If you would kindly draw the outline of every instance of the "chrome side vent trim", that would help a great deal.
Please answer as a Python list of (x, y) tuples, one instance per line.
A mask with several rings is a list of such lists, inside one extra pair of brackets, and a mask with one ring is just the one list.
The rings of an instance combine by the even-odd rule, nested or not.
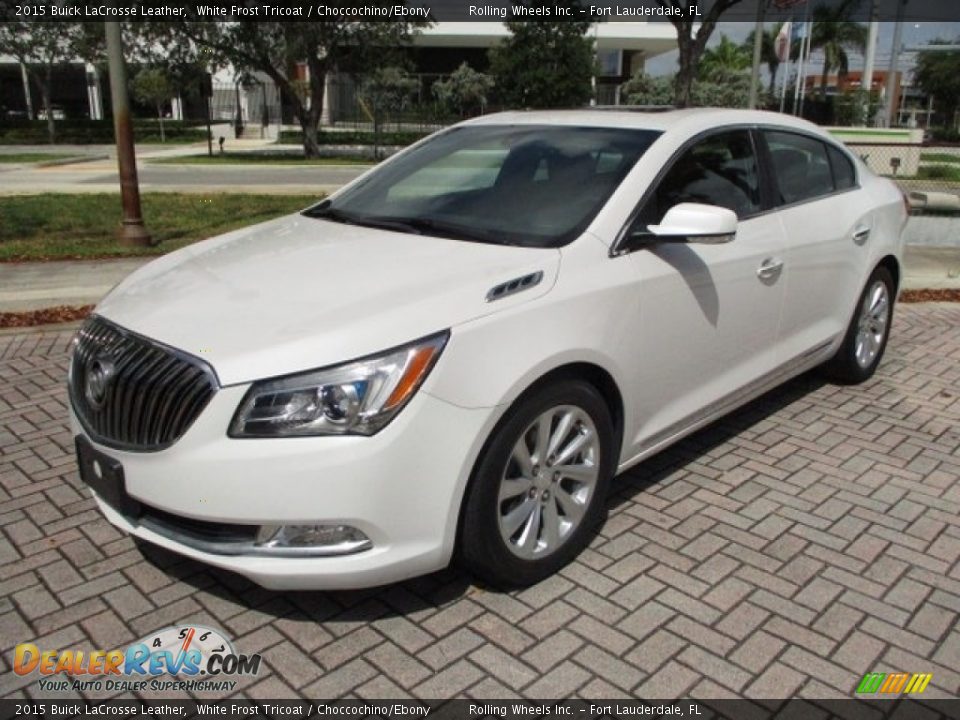
[(503, 298), (529, 289), (539, 284), (543, 278), (543, 271), (538, 271), (508, 281), (497, 285), (490, 289), (486, 296), (486, 302), (492, 302)]

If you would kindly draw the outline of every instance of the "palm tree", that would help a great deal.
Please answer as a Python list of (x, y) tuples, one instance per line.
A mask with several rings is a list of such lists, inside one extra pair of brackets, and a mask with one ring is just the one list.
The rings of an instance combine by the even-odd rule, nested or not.
[[(776, 39), (784, 23), (780, 22), (770, 29), (764, 31), (761, 40), (761, 62), (766, 64), (770, 75), (769, 88), (769, 92), (773, 93), (775, 89), (776, 77), (780, 64), (781, 64), (776, 52)], [(746, 51), (752, 55), (755, 38), (755, 30), (750, 32), (742, 47)]]
[(699, 63), (699, 75), (701, 80), (717, 81), (750, 68), (751, 64), (751, 56), (743, 47), (730, 40), (726, 35), (722, 35), (719, 44), (704, 51)]
[(849, 68), (848, 49), (863, 53), (865, 49), (867, 37), (867, 27), (850, 19), (861, 4), (861, 0), (842, 0), (838, 4), (819, 5), (813, 11), (813, 26), (810, 47), (824, 51), (824, 63), (821, 80), (821, 93), (825, 98), (830, 70), (837, 69), (839, 79), (845, 77)]

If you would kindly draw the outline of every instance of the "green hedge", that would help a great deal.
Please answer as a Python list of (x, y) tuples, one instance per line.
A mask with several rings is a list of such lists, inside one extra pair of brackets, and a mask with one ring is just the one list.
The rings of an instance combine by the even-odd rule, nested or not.
[[(114, 142), (113, 120), (78, 120), (64, 119), (55, 121), (56, 143), (61, 144), (108, 144)], [(6, 145), (17, 144), (46, 144), (48, 140), (47, 123), (43, 120), (6, 120), (0, 122), (0, 144)], [(206, 140), (206, 128), (192, 123), (168, 120), (163, 123), (167, 142), (196, 142)], [(134, 135), (136, 142), (160, 142), (159, 120), (134, 119)]]
[[(318, 135), (318, 145), (375, 145), (375, 137), (373, 131), (344, 131), (324, 132), (320, 131)], [(406, 131), (402, 132), (384, 132), (380, 134), (379, 145), (409, 145), (431, 133), (429, 132), (419, 132)], [(288, 144), (302, 144), (303, 140), (302, 131), (285, 131), (280, 133), (278, 142)]]
[(951, 142), (953, 143), (960, 142), (960, 130), (953, 128), (947, 128), (935, 127), (930, 130), (931, 134), (933, 140), (939, 142)]
[(956, 182), (960, 181), (960, 168), (948, 165), (940, 164), (924, 165), (919, 167), (916, 177), (918, 179), (941, 180), (947, 180), (952, 182)]

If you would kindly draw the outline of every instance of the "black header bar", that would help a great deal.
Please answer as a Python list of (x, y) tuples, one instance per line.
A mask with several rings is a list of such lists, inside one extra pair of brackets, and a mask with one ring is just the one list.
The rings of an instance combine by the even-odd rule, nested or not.
[(907, 699), (902, 697), (888, 700), (862, 699), (806, 700), (802, 699), (726, 700), (523, 700), (374, 700), (256, 700), (244, 699), (180, 700), (144, 699), (108, 700), (60, 699), (0, 700), (0, 720), (19, 718), (132, 718), (186, 718), (209, 717), (247, 720), (269, 718), (331, 720), (520, 720), (645, 720), (653, 718), (683, 718), (687, 720), (709, 720), (713, 718), (749, 718), (753, 720), (772, 720), (776, 718), (862, 717), (875, 719), (895, 717), (899, 720), (934, 720), (940, 718), (958, 718), (960, 699)]
[[(664, 22), (680, 20), (701, 21), (708, 18), (716, 0), (583, 0), (573, 4), (566, 0), (353, 0), (65, 0), (59, 3), (48, 0), (0, 0), (0, 18), (46, 22), (69, 21), (140, 21), (163, 20), (260, 22), (269, 21), (405, 21), (502, 22), (506, 20), (561, 20), (603, 22)], [(886, 22), (896, 20), (899, 9), (904, 22), (943, 22), (960, 21), (960, 3), (952, 0), (875, 0), (874, 19)], [(808, 7), (837, 5), (844, 0), (742, 0), (719, 16), (722, 21), (752, 22), (756, 20), (758, 2), (765, 4), (765, 21), (802, 20)], [(861, 22), (869, 20), (869, 3), (862, 1), (851, 19)]]

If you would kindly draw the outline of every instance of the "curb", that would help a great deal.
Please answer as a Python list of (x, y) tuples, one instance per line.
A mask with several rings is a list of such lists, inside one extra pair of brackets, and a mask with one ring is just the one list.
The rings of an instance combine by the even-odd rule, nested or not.
[(105, 160), (109, 159), (109, 155), (94, 155), (80, 156), (37, 162), (32, 165), (39, 168), (60, 166), (83, 163), (85, 162)]

